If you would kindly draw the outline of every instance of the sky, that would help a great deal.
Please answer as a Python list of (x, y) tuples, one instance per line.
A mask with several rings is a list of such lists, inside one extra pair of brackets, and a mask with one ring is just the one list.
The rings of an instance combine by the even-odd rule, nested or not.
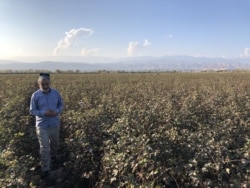
[(185, 55), (199, 57), (247, 58), (250, 58), (250, 0), (0, 0), (0, 59), (20, 59), (28, 58), (34, 61), (40, 61), (47, 58), (50, 59), (79, 58), (97, 58), (101, 59), (110, 58), (123, 58), (143, 56), (155, 56), (153, 57)]

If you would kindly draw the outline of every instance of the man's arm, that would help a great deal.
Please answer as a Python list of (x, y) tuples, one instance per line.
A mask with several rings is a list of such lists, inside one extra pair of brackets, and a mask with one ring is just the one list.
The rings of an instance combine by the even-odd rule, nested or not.
[(36, 98), (34, 94), (31, 96), (30, 107), (29, 111), (31, 115), (38, 116), (42, 116), (40, 117), (46, 116), (46, 115), (45, 111), (39, 110), (37, 107)]
[(63, 107), (63, 101), (61, 96), (58, 92), (58, 103), (57, 108), (55, 112), (58, 114), (62, 113)]

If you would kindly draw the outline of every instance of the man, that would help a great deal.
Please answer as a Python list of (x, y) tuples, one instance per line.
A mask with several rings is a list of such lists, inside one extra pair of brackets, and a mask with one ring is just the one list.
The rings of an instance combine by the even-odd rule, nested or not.
[(38, 80), (39, 89), (33, 93), (31, 97), (30, 108), (30, 114), (36, 116), (36, 132), (40, 147), (41, 162), (42, 178), (46, 177), (51, 169), (51, 162), (52, 164), (54, 159), (55, 161), (59, 144), (59, 132), (60, 122), (59, 115), (63, 109), (63, 102), (61, 96), (57, 90), (50, 87), (50, 74), (40, 73)]

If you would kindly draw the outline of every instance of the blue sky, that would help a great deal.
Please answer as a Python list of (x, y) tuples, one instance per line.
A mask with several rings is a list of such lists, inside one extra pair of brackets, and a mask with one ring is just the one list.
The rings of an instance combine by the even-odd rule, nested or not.
[(245, 58), (250, 57), (250, 0), (104, 0), (0, 0), (0, 59), (28, 58), (39, 61), (44, 58), (59, 59), (68, 56), (75, 56), (79, 58), (92, 57), (104, 57), (119, 58), (141, 56), (150, 56), (181, 55), (234, 58), (241, 57)]

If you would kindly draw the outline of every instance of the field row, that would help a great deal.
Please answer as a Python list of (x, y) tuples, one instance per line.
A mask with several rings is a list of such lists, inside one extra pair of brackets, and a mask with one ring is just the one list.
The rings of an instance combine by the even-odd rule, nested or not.
[[(52, 86), (59, 90), (65, 103), (65, 108), (62, 115), (61, 140), (61, 157), (63, 169), (71, 172), (66, 182), (76, 186), (103, 187), (197, 187), (248, 187), (250, 180), (250, 136), (250, 75), (246, 73), (147, 73), (111, 74), (51, 74)], [(37, 87), (36, 83), (37, 75), (15, 74), (0, 76), (0, 103), (3, 107), (0, 112), (0, 133), (1, 153), (0, 160), (1, 175), (0, 185), (31, 185), (35, 187), (41, 184), (41, 180), (29, 171), (38, 161), (37, 141), (34, 132), (34, 118), (28, 115), (29, 102), (31, 94)]]

